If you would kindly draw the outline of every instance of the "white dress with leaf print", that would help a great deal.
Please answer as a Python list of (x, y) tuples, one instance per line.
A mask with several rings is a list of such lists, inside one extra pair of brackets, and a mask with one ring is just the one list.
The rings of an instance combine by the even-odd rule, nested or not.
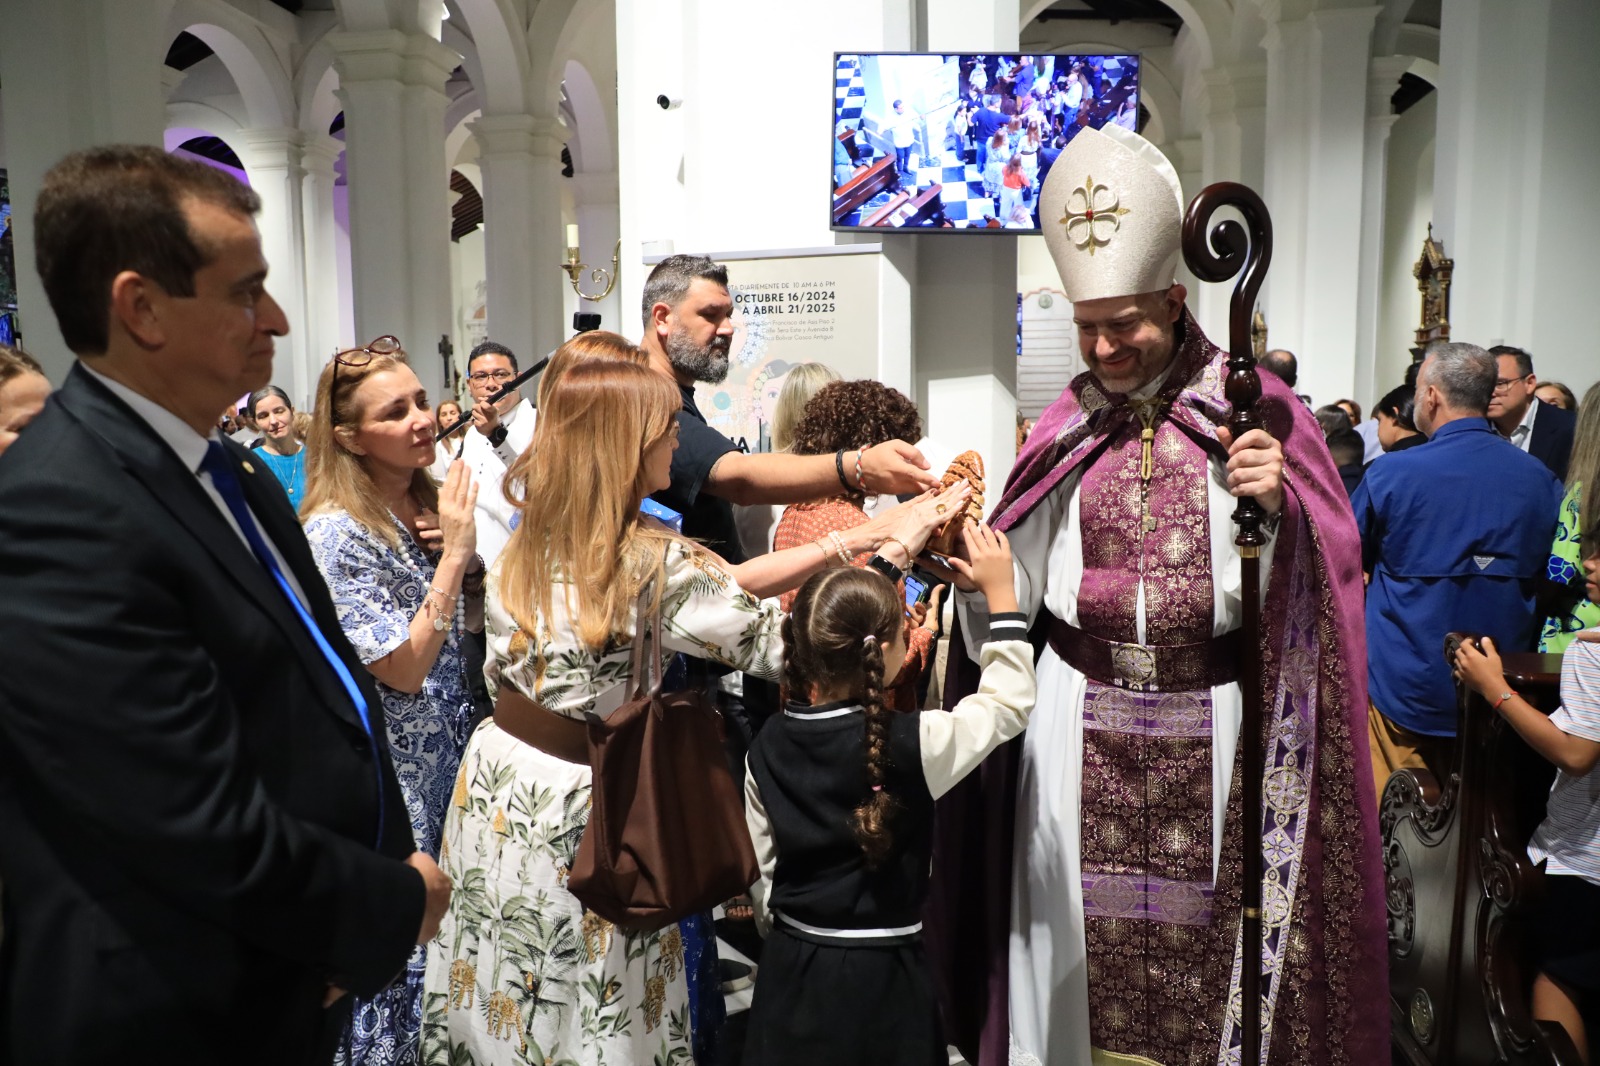
[[(564, 762), (516, 740), (489, 720), (481, 724), (469, 742), (448, 811), (440, 860), (454, 887), (450, 908), (429, 950), (423, 1009), (423, 1062), (443, 1066), (525, 1064), (551, 1066), (689, 1066), (692, 1062), (683, 942), (676, 925), (648, 934), (627, 934), (582, 908), (565, 883), (588, 817), (591, 775), (588, 767)], [(578, 641), (557, 587), (551, 616), (530, 639), (500, 606), (497, 568), (490, 577), (486, 616), (489, 652), (486, 676), (492, 694), (505, 683), (554, 712), (573, 717), (609, 714), (629, 697), (631, 641), (611, 644), (597, 654)], [(678, 541), (667, 550), (662, 600), (663, 662), (679, 651), (775, 680), (781, 670), (780, 609), (741, 590), (715, 558)]]

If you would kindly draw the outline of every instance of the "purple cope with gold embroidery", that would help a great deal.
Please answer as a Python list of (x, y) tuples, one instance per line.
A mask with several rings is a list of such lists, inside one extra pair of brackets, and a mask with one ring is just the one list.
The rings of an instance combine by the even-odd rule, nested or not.
[[(1269, 574), (1260, 648), (1265, 750), (1264, 809), (1249, 820), (1248, 836), (1263, 850), (1267, 886), (1263, 896), (1263, 1058), (1274, 1066), (1361, 1066), (1386, 1060), (1388, 1040), (1387, 954), (1380, 841), (1366, 736), (1365, 652), (1359, 546), (1347, 497), (1309, 410), (1278, 380), (1263, 374), (1258, 415), (1283, 448), (1285, 501)], [(1225, 1063), (1238, 1057), (1239, 907), (1244, 828), (1236, 758), (1209, 921), (1201, 924), (1201, 886), (1210, 875), (1210, 707), (1186, 704), (1178, 717), (1193, 736), (1174, 737), (1158, 692), (1108, 708), (1091, 681), (1086, 716), (1083, 800), (1085, 898), (1143, 911), (1136, 925), (1167, 939), (1141, 958), (1162, 960), (1161, 981), (1144, 980), (1145, 1008), (1161, 1012), (1164, 1000), (1181, 1000), (1189, 1025), (1161, 1048), (1165, 1063)], [(1010, 901), (1020, 742), (1006, 744), (940, 801), (925, 935), (949, 1037), (973, 1066), (1003, 1066), (1008, 1060)], [(1125, 395), (1108, 393), (1086, 372), (1040, 418), (1012, 473), (992, 524), (1003, 530), (1016, 526), (1075, 469), (1088, 478), (1125, 476), (1126, 467), (1111, 457), (1139, 417)], [(1215, 436), (1230, 410), (1222, 392), (1227, 355), (1210, 343), (1185, 310), (1171, 371), (1154, 400), (1163, 405), (1158, 441), (1173, 431), (1219, 462), (1227, 455)], [(1089, 782), (1112, 764), (1090, 765), (1097, 759), (1129, 757), (1112, 737), (1135, 738), (1133, 758), (1165, 761), (1182, 782), (1200, 773), (1195, 750), (1205, 751), (1205, 815), (1174, 823), (1158, 804), (1098, 801)], [(1212, 624), (1209, 545), (1193, 553), (1206, 571), (1206, 596), (1178, 588), (1192, 577), (1186, 563), (1162, 552), (1169, 511), (1156, 521), (1154, 569), (1147, 561), (1145, 595), (1163, 598), (1160, 611), (1147, 605), (1149, 643), (1176, 643)], [(1137, 875), (1104, 868), (1128, 854), (1099, 850), (1089, 837), (1106, 812), (1131, 810), (1186, 838)], [(946, 685), (947, 707), (975, 689), (978, 673), (956, 632)], [(1127, 578), (1086, 547), (1085, 584), (1119, 588)], [(1114, 921), (1086, 921), (1086, 936), (1119, 935)], [(1128, 731), (1096, 729), (1110, 711)], [(1080, 605), (1080, 622), (1093, 627), (1097, 609)], [(1091, 987), (1106, 988), (1113, 977), (1091, 971)], [(1090, 966), (1111, 956), (1089, 943)], [(1148, 920), (1170, 913), (1189, 922)], [(1158, 492), (1151, 512), (1166, 507)]]

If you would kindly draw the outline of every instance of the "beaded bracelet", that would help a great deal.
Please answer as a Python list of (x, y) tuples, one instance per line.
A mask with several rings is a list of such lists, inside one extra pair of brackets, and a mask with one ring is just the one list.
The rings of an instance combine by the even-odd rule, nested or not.
[(849, 566), (851, 562), (851, 558), (847, 551), (842, 538), (837, 530), (830, 530), (827, 535), (831, 540), (842, 565)]

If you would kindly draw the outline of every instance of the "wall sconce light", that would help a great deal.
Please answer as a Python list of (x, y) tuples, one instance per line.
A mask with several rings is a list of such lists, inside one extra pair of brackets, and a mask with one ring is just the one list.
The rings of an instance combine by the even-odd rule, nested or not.
[[(599, 267), (590, 268), (580, 262), (578, 227), (569, 223), (566, 228), (567, 260), (559, 266), (567, 273), (574, 292), (582, 299), (593, 303), (605, 299), (613, 290), (618, 274), (620, 263), (620, 237), (615, 246), (612, 261), (612, 268), (609, 272)], [(591, 284), (604, 287), (598, 292), (593, 294), (584, 292), (579, 283), (579, 276), (588, 269)]]

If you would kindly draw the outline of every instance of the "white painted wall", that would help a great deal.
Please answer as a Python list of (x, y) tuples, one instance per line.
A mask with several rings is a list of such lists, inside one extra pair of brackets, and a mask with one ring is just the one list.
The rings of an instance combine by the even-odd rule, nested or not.
[[(1600, 374), (1591, 319), (1594, 249), (1600, 246), (1600, 211), (1595, 211), (1593, 192), (1600, 169), (1600, 126), (1592, 106), (1600, 96), (1600, 69), (1592, 55), (1600, 36), (1600, 5), (1588, 0), (1454, 0), (1443, 8), (1435, 230), (1456, 262), (1452, 300), (1452, 338), (1487, 345), (1504, 341), (1531, 351), (1539, 377), (1564, 381), (1579, 393)], [(1510, 84), (1482, 75), (1509, 55), (1530, 57), (1525, 68)]]
[(1410, 270), (1418, 258), (1433, 215), (1435, 133), (1439, 93), (1430, 93), (1397, 119), (1390, 135), (1379, 332), (1375, 364), (1375, 395), (1354, 397), (1366, 410), (1389, 389), (1403, 384), (1421, 312), (1420, 292)]

